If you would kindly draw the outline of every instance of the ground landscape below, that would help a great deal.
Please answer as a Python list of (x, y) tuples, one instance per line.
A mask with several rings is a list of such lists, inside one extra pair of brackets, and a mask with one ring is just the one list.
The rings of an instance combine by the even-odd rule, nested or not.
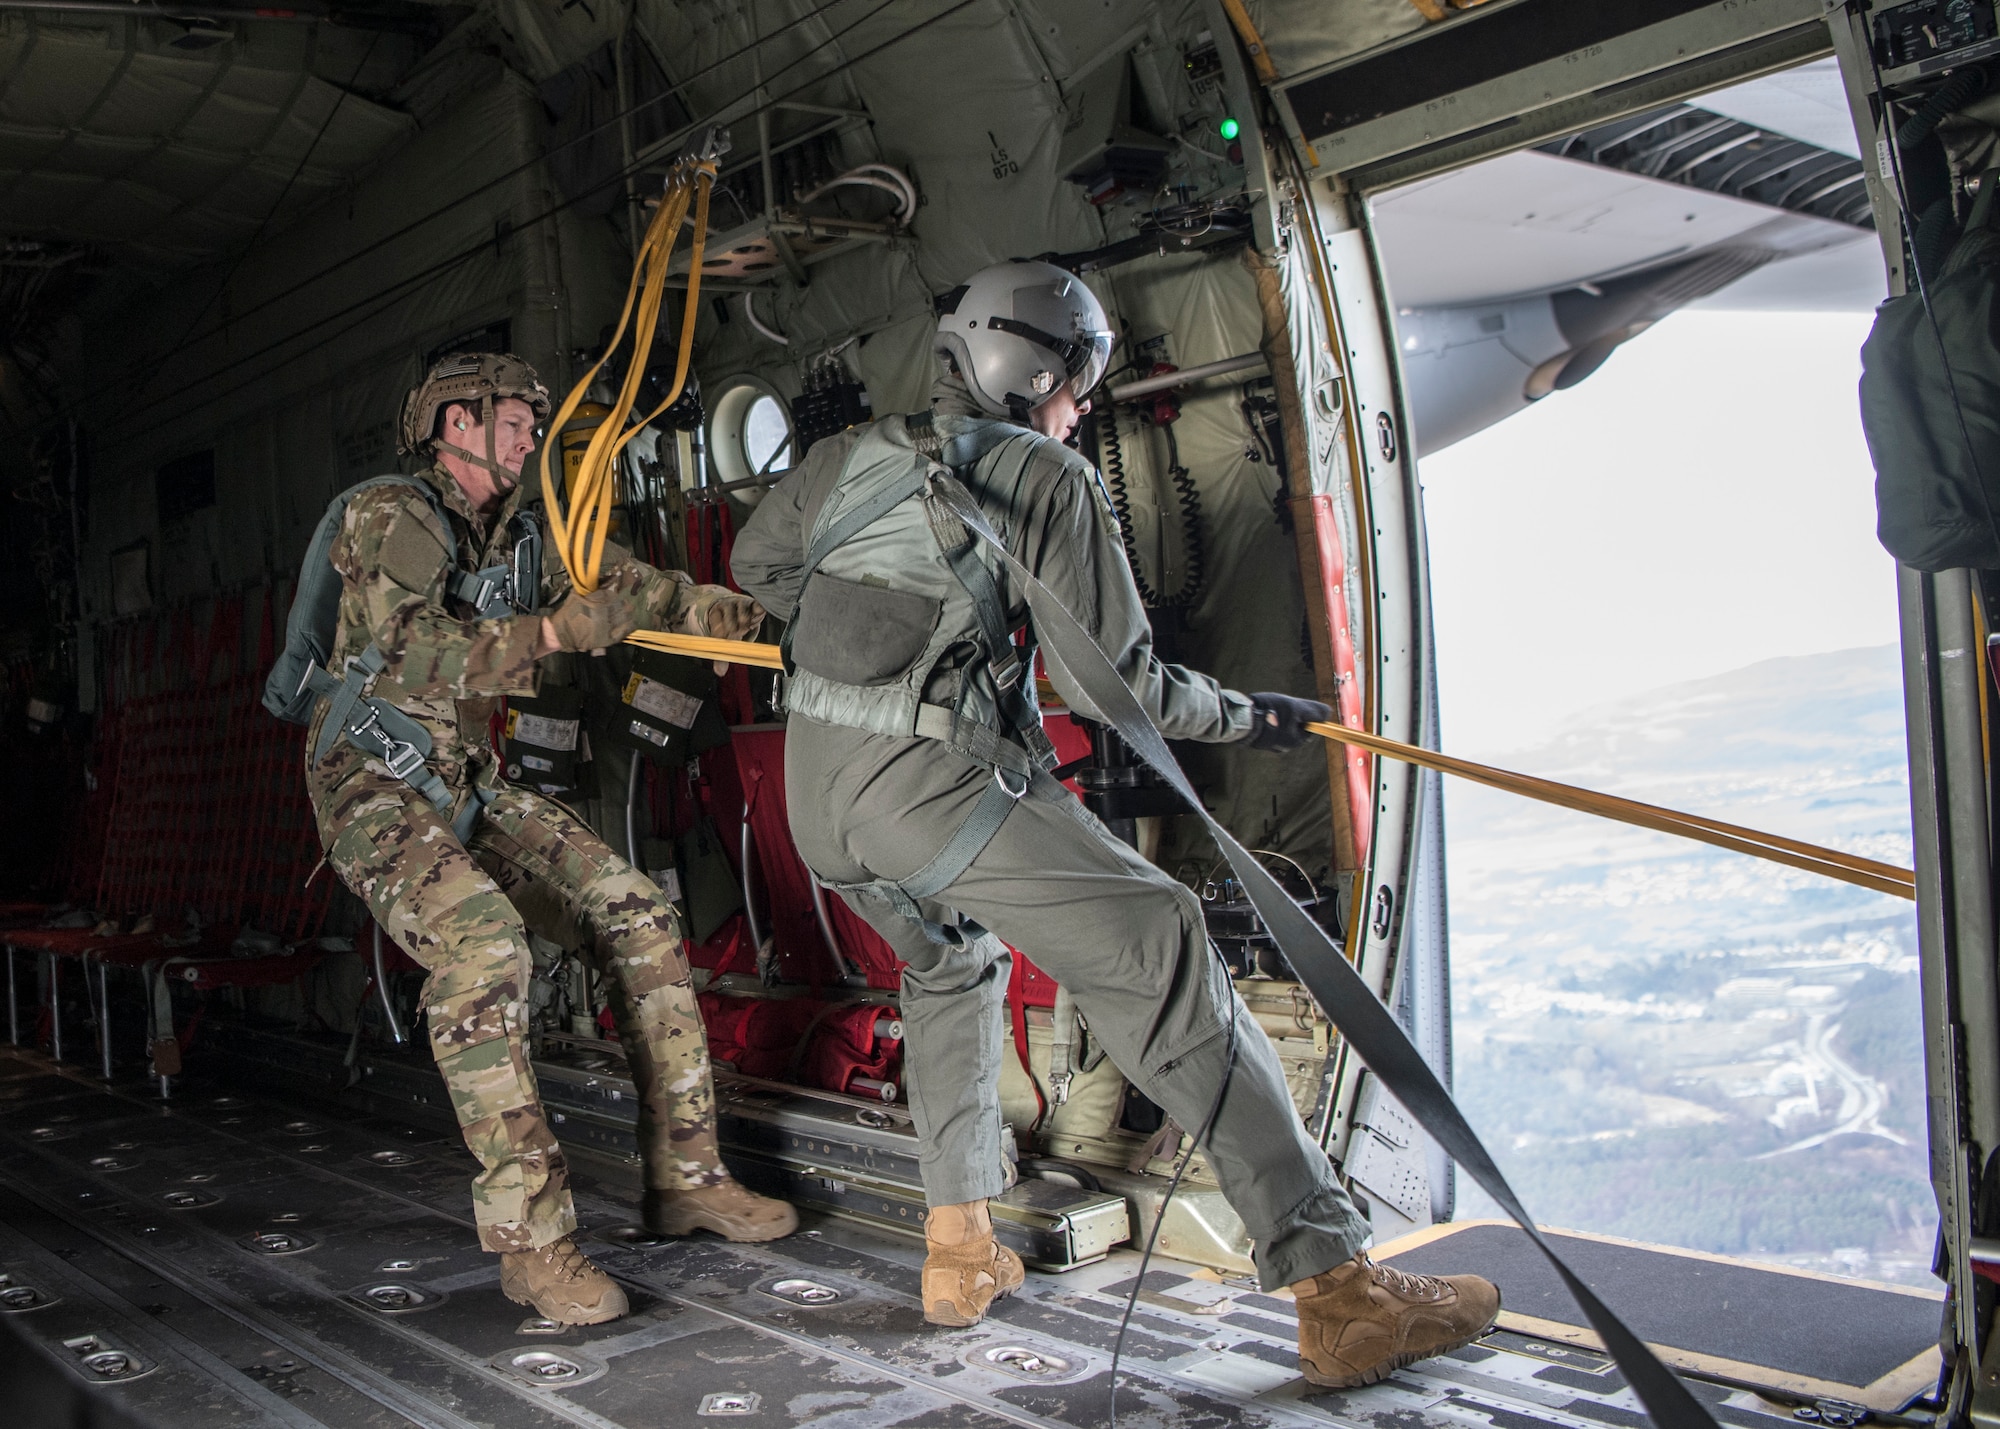
[[(1799, 871), (1447, 781), (1457, 1095), (1533, 1212), (1543, 1223), (1927, 1287), (1937, 1217), (1927, 1178), (1914, 905)], [(1894, 646), (1770, 661), (1591, 711), (1551, 742), (1498, 760), (1510, 767), (1806, 839), (1908, 867), (1910, 838), (1900, 670)], [(1487, 1197), (1460, 1177), (1458, 1218), (1497, 1214)]]

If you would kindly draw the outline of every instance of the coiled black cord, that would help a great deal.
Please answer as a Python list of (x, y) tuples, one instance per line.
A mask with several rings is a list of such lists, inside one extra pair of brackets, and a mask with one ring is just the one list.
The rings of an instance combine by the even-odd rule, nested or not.
[(1199, 490), (1190, 472), (1180, 461), (1172, 423), (1160, 427), (1167, 441), (1170, 459), (1169, 476), (1180, 507), (1182, 522), (1183, 553), (1186, 563), (1183, 579), (1171, 602), (1174, 606), (1191, 607), (1199, 600), (1206, 582), (1206, 562), (1200, 520), (1201, 515)]
[(1146, 582), (1134, 536), (1127, 477), (1116, 421), (1116, 406), (1107, 402), (1096, 424), (1099, 464), (1117, 518), (1121, 539), (1142, 605), (1152, 609), (1190, 607), (1200, 598), (1207, 578), (1205, 548), (1202, 537), (1200, 497), (1199, 488), (1190, 471), (1181, 463), (1171, 422), (1161, 425), (1169, 450), (1169, 476), (1180, 512), (1185, 574), (1176, 591), (1170, 597), (1155, 590)]
[(1984, 92), (1990, 82), (1986, 69), (1974, 67), (1961, 70), (1942, 83), (1927, 99), (1923, 105), (1897, 128), (1895, 136), (1897, 145), (1902, 150), (1910, 150), (1930, 136), (1944, 119)]
[(1144, 606), (1157, 608), (1160, 603), (1158, 595), (1147, 583), (1143, 574), (1134, 536), (1122, 447), (1117, 431), (1115, 406), (1107, 403), (1100, 415), (1096, 429), (1099, 452), (1099, 465), (1106, 482), (1134, 583)]

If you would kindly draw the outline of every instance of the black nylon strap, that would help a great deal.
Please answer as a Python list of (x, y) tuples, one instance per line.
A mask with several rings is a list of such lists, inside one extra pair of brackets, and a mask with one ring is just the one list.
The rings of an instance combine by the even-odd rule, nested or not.
[(1715, 1419), (1674, 1373), (1582, 1282), (1545, 1239), (1446, 1089), (1389, 1011), (1328, 936), (1209, 812), (1170, 752), (1161, 733), (1092, 636), (1058, 597), (1006, 549), (969, 493), (955, 480), (938, 480), (934, 486), (967, 528), (989, 543), (1021, 586), (1046, 655), (1060, 665), (1126, 742), (1177, 791), (1203, 821), (1288, 961), (1355, 1053), (1446, 1152), (1527, 1232), (1558, 1274), (1661, 1429), (1719, 1429)]

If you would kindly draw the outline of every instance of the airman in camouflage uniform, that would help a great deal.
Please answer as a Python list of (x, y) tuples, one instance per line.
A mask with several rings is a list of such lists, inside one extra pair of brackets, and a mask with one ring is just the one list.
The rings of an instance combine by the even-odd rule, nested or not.
[[(447, 357), (405, 405), (405, 446), (437, 446), (437, 463), (421, 475), (439, 502), (404, 484), (370, 487), (351, 499), (330, 556), (343, 581), (337, 638), (328, 667), (337, 676), (372, 643), (385, 655), (384, 669), (366, 689), (421, 724), (433, 741), (427, 765), (451, 793), (445, 809), (345, 739), (313, 762), (328, 704), (319, 706), (308, 742), (307, 784), (330, 865), (390, 935), (431, 973), (426, 995), (431, 1041), (468, 1145), (484, 1168), (472, 1185), (481, 1245), (503, 1255), (503, 1288), (563, 1322), (595, 1322), (624, 1313), (625, 1297), (569, 1241), (576, 1225), (562, 1152), (549, 1127), (524, 1046), (532, 958), (515, 897), (532, 891), (559, 900), (589, 932), (636, 1086), (649, 1225), (674, 1234), (704, 1226), (736, 1239), (771, 1239), (796, 1227), (791, 1207), (752, 1194), (732, 1180), (718, 1157), (710, 1063), (676, 912), (653, 884), (561, 805), (501, 779), (487, 733), (502, 697), (534, 694), (537, 661), (559, 649), (589, 651), (642, 627), (742, 637), (763, 614), (748, 598), (649, 567), (610, 547), (597, 594), (577, 595), (558, 562), (544, 572), (535, 613), (479, 618), (447, 592), (454, 541), (464, 571), (507, 564), (521, 468), (548, 397), (518, 358)], [(488, 458), (441, 440), (446, 425), (486, 437)], [(475, 799), (483, 805), (462, 843), (452, 825)]]

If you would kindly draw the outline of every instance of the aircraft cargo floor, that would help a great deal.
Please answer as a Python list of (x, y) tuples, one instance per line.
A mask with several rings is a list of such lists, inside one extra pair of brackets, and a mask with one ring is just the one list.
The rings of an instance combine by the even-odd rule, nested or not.
[[(108, 1396), (152, 1425), (224, 1426), (677, 1426), (717, 1419), (842, 1429), (1103, 1425), (1111, 1345), (1139, 1257), (1129, 1249), (1061, 1275), (1036, 1274), (981, 1327), (945, 1331), (924, 1324), (915, 1294), (921, 1245), (811, 1212), (800, 1235), (762, 1247), (632, 1236), (633, 1195), (575, 1167), (581, 1233), (592, 1252), (632, 1293), (633, 1315), (611, 1324), (556, 1332), (499, 1294), (496, 1259), (476, 1248), (465, 1189), (471, 1164), (455, 1136), (370, 1115), (194, 1081), (164, 1106), (139, 1082), (111, 1088), (35, 1054), (0, 1051), (0, 1331), (19, 1331), (63, 1363), (79, 1394)], [(1313, 1394), (1296, 1373), (1290, 1303), (1156, 1259), (1126, 1342), (1118, 1422), (1161, 1429), (1342, 1424), (1391, 1429), (1492, 1424), (1503, 1429), (1624, 1429), (1647, 1421), (1614, 1369), (1586, 1349), (1502, 1327), (1480, 1343), (1360, 1391)], [(1770, 1429), (1795, 1419), (1792, 1405), (1699, 1380), (1693, 1386), (1730, 1429)], [(0, 1333), (0, 1357), (19, 1349), (16, 1337)], [(1848, 1423), (1837, 1410), (1797, 1417)]]

